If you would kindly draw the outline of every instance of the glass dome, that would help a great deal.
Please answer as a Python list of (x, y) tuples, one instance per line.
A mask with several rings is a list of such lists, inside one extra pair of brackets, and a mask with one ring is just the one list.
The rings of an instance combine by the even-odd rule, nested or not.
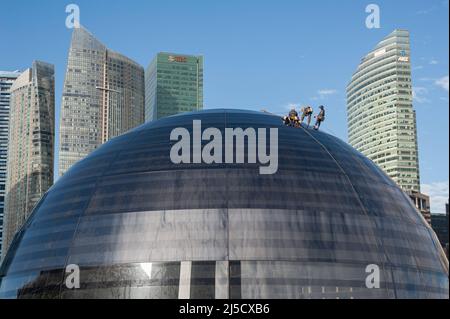
[[(145, 124), (108, 142), (72, 167), (44, 196), (14, 240), (0, 269), (0, 298), (334, 298), (448, 298), (448, 262), (434, 234), (405, 193), (372, 162), (339, 139), (319, 131), (284, 126), (279, 117), (264, 113), (234, 110), (209, 110), (178, 115)], [(215, 127), (224, 133), (226, 128), (278, 128), (278, 171), (274, 174), (259, 174), (260, 163), (173, 164), (170, 158), (170, 151), (175, 142), (170, 140), (171, 130), (181, 126), (192, 132), (193, 120), (201, 120), (202, 128)], [(77, 265), (80, 270), (80, 288), (70, 289), (66, 284), (68, 265)], [(379, 271), (379, 287), (371, 288), (366, 283), (374, 264)]]

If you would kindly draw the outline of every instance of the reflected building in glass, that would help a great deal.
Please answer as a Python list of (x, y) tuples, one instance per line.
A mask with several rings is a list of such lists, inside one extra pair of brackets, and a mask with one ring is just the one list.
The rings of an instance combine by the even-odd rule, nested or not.
[(30, 215), (34, 207), (43, 195), (53, 185), (54, 145), (54, 119), (55, 115), (54, 98), (54, 65), (39, 61), (34, 61), (32, 67), (23, 72), (14, 82), (10, 89), (11, 93), (10, 100), (10, 108), (6, 184), (5, 211), (4, 215), (5, 226), (2, 256), (5, 254), (14, 236)]
[[(449, 298), (448, 262), (435, 234), (414, 206), (410, 199), (377, 165), (347, 144), (330, 135), (310, 129), (285, 127), (279, 117), (258, 112), (219, 109), (177, 115), (150, 122), (109, 141), (72, 167), (46, 194), (16, 237), (0, 269), (0, 298), (7, 298), (340, 298)], [(193, 137), (193, 120), (201, 120), (202, 128), (217, 128), (224, 137), (225, 128), (251, 128), (266, 129), (267, 137), (278, 143), (278, 171), (273, 175), (260, 175), (260, 163), (225, 163), (225, 150), (239, 150), (230, 142), (222, 144), (221, 162), (173, 164), (169, 154), (176, 141), (170, 141), (172, 129), (185, 128)], [(80, 266), (80, 289), (69, 289), (65, 284), (66, 268), (70, 263)], [(380, 270), (380, 288), (371, 289), (366, 286), (367, 266), (375, 264)], [(269, 128), (278, 128), (278, 138), (268, 132)], [(273, 152), (274, 148), (265, 147), (260, 151)], [(250, 144), (245, 138), (244, 152)]]
[(362, 59), (347, 88), (347, 114), (349, 143), (359, 151), (372, 160), (405, 191), (420, 191), (419, 159), (418, 152), (416, 122), (416, 116), (413, 106), (411, 72), (409, 31), (404, 30), (395, 30), (382, 41)]
[(199, 56), (185, 55), (161, 52), (157, 54), (148, 67), (145, 74), (145, 89), (146, 93), (145, 110), (145, 120), (150, 121), (185, 112), (196, 111), (203, 109), (203, 57)]
[(0, 71), (0, 261), (1, 263), (2, 240), (4, 230), (3, 226), (5, 190), (6, 182), (7, 158), (9, 128), (10, 99), (10, 88), (21, 72), (17, 71), (12, 72), (8, 71)]
[(61, 110), (60, 131), (59, 175), (63, 175), (74, 163), (83, 158), (106, 141), (144, 123), (144, 69), (140, 65), (128, 58), (107, 48), (84, 28), (74, 28), (70, 49), (64, 85)]

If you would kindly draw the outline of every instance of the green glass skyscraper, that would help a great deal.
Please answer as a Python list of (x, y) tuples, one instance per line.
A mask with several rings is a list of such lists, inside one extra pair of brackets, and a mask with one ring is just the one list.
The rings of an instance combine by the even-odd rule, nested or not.
[(203, 107), (203, 56), (182, 55), (171, 53), (158, 53), (147, 69), (145, 75), (145, 121), (152, 121), (164, 117), (180, 113), (201, 110)]

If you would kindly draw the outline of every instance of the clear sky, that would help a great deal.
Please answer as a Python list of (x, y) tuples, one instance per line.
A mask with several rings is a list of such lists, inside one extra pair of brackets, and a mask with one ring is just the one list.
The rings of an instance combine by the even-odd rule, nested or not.
[[(449, 41), (449, 0), (339, 0), (292, 1), (236, 0), (147, 1), (141, 0), (42, 0), (38, 1), (24, 0), (0, 1), (0, 70), (25, 70), (35, 58), (54, 64), (56, 69), (56, 136), (59, 134), (59, 110), (71, 33), (66, 27), (66, 5), (73, 3), (79, 5), (81, 23), (108, 47), (129, 57), (146, 67), (157, 52), (164, 51), (204, 55), (204, 108), (239, 108), (259, 110), (264, 109), (280, 114), (287, 112), (291, 105), (310, 103), (314, 106), (324, 104), (327, 108), (327, 119), (323, 129), (347, 141), (345, 89), (361, 58), (395, 28), (408, 29), (411, 33), (414, 103), (417, 114), (422, 191), (432, 195), (432, 213), (443, 213), (449, 192), (449, 83)], [(367, 15), (365, 8), (370, 2), (380, 6), (380, 29), (367, 29), (365, 22)]]

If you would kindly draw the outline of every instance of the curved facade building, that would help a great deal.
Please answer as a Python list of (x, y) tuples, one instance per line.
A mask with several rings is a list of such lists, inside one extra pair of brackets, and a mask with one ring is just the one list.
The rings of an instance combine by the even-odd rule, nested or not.
[[(448, 263), (435, 235), (404, 192), (371, 161), (337, 138), (321, 132), (283, 126), (279, 117), (262, 113), (233, 110), (211, 110), (174, 116), (145, 124), (110, 141), (76, 164), (47, 192), (15, 239), (0, 270), (0, 297), (7, 298), (448, 298)], [(266, 128), (278, 128), (278, 165), (275, 174), (260, 175), (260, 162), (250, 163), (246, 154), (244, 163), (191, 163), (174, 164), (169, 154), (175, 142), (170, 140), (172, 129), (183, 127), (193, 136), (192, 148), (196, 149), (198, 133), (193, 132), (193, 120), (200, 120), (202, 129), (215, 127), (225, 136), (226, 128), (258, 128), (258, 138)], [(77, 265), (80, 270), (80, 288), (69, 289), (66, 283), (68, 265)], [(222, 162), (227, 149), (242, 155), (242, 149), (223, 145)], [(276, 152), (272, 145), (261, 150)], [(270, 131), (270, 141), (275, 141), (276, 135)], [(253, 145), (246, 143), (244, 150)]]
[(63, 175), (74, 163), (86, 156), (100, 145), (108, 140), (144, 123), (144, 70), (142, 66), (128, 58), (107, 48), (84, 28), (80, 27), (73, 30), (64, 85), (61, 110), (60, 131), (59, 175)]
[(420, 191), (419, 165), (416, 126), (416, 117), (413, 105), (411, 74), (409, 32), (404, 30), (395, 30), (381, 42), (368, 54), (363, 58), (347, 88), (348, 133), (349, 143), (359, 151), (372, 160), (405, 191)]

